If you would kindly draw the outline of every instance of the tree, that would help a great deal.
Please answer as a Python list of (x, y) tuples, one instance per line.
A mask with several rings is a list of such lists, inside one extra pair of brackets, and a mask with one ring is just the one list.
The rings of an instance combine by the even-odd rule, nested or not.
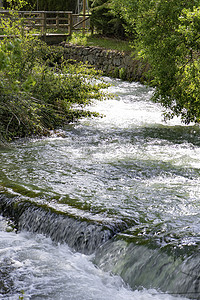
[(91, 23), (93, 27), (97, 30), (97, 32), (107, 36), (117, 37), (124, 38), (125, 36), (125, 32), (123, 24), (123, 20), (117, 12), (111, 9), (111, 0), (92, 0), (94, 1), (90, 1), (91, 11), (90, 9), (91, 15)]
[(200, 13), (199, 0), (138, 0), (111, 0), (121, 11), (129, 25), (129, 29), (136, 32), (136, 38), (134, 42), (135, 50), (140, 58), (147, 60), (151, 67), (149, 78), (151, 84), (155, 86), (154, 100), (161, 103), (167, 110), (165, 116), (169, 118), (176, 116), (180, 116), (185, 123), (196, 122), (200, 123), (200, 63), (199, 58), (200, 36)]
[[(37, 10), (38, 7), (38, 10), (43, 10), (54, 11), (58, 10), (65, 11), (73, 11), (74, 13), (76, 6), (76, 1), (72, 0), (30, 0), (25, 1), (27, 2), (26, 5), (23, 6), (23, 9), (28, 10)], [(5, 8), (9, 8), (10, 7), (10, 3), (12, 3), (12, 2), (11, 0), (3, 0), (3, 3)], [(12, 1), (15, 2), (17, 2), (18, 1)]]
[(65, 11), (71, 11), (75, 12), (76, 5), (76, 1), (72, 0), (39, 0), (39, 10), (43, 10), (54, 11), (58, 10)]

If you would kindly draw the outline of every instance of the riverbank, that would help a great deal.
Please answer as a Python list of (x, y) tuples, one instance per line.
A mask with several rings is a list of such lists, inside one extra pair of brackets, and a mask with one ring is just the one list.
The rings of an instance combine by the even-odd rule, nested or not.
[(74, 45), (70, 43), (62, 42), (61, 44), (64, 49), (64, 59), (69, 60), (74, 60), (80, 62), (87, 63), (94, 67), (96, 70), (100, 70), (104, 75), (124, 80), (141, 82), (142, 84), (146, 79), (146, 73), (149, 69), (149, 65), (133, 56), (130, 51), (122, 51), (107, 49), (97, 46), (90, 46)]
[(2, 62), (0, 66), (1, 81), (0, 110), (0, 142), (10, 141), (16, 138), (21, 138), (31, 136), (39, 136), (48, 135), (53, 130), (64, 127), (62, 126), (86, 116), (96, 116), (95, 113), (91, 115), (90, 111), (84, 108), (92, 103), (94, 99), (103, 99), (108, 96), (101, 91), (107, 86), (101, 80), (94, 86), (94, 78), (99, 78), (99, 74), (94, 69), (83, 66), (83, 64), (69, 64), (64, 60), (59, 65), (55, 63), (55, 57), (60, 59), (63, 55), (59, 53), (60, 47), (53, 49), (49, 46), (36, 38), (22, 37), (22, 39), (13, 39), (12, 42), (6, 39), (1, 43), (0, 51), (2, 55)]

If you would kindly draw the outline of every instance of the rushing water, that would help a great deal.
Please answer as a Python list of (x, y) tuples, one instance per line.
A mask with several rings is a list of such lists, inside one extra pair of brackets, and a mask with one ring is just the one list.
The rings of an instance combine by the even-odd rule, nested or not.
[(95, 103), (91, 109), (102, 113), (104, 117), (97, 119), (85, 119), (77, 123), (67, 126), (61, 136), (17, 142), (0, 148), (0, 185), (2, 214), (13, 219), (20, 232), (8, 232), (10, 227), (4, 217), (0, 221), (0, 291), (1, 299), (19, 299), (20, 290), (24, 290), (24, 299), (107, 299), (144, 299), (183, 299), (187, 298), (200, 299), (200, 255), (199, 251), (200, 237), (200, 129), (196, 126), (183, 126), (178, 119), (165, 123), (163, 120), (161, 107), (149, 101), (152, 91), (139, 84), (107, 79), (114, 85), (109, 89), (116, 95), (113, 99)]

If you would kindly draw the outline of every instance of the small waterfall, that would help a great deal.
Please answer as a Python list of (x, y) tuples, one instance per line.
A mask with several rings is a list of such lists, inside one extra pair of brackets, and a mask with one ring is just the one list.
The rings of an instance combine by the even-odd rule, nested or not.
[(156, 288), (173, 295), (180, 295), (194, 299), (200, 299), (200, 265), (199, 254), (193, 254), (187, 258), (183, 257), (176, 258), (157, 248), (152, 248), (147, 245), (137, 245), (133, 243), (129, 243), (121, 239), (116, 236), (113, 240), (107, 242), (98, 249), (95, 256), (94, 263), (99, 267), (105, 271), (112, 271), (112, 273), (120, 275), (127, 284), (133, 289), (144, 286), (148, 288)]
[(25, 299), (72, 300), (175, 300), (178, 296), (181, 300), (192, 299), (200, 300), (200, 244), (199, 225), (200, 211), (199, 207), (200, 189), (200, 128), (196, 125), (185, 126), (177, 119), (164, 124), (160, 105), (148, 101), (153, 91), (139, 84), (107, 79), (113, 84), (109, 91), (119, 95), (113, 99), (95, 103), (90, 109), (106, 116), (98, 119), (85, 119), (65, 127), (62, 135), (41, 139), (19, 140), (0, 149), (0, 214), (12, 221), (17, 233), (1, 229), (1, 216), (0, 221), (1, 242), (0, 247), (0, 298), (4, 300), (19, 300), (21, 288), (25, 291)]
[(0, 211), (2, 211), (3, 215), (12, 218), (18, 231), (19, 230), (26, 230), (30, 232), (41, 234), (51, 238), (55, 243), (65, 243), (75, 250), (85, 254), (92, 254), (100, 245), (104, 243), (121, 230), (126, 225), (116, 223), (118, 224), (90, 220), (79, 216), (71, 216), (67, 214), (51, 208), (46, 205), (40, 205), (36, 203), (22, 200), (18, 197), (9, 197), (5, 195), (0, 195)]
[[(3, 194), (0, 197), (0, 209), (4, 216), (10, 217), (13, 221), (18, 231), (25, 230), (50, 237), (53, 242), (60, 243), (67, 243), (73, 250), (86, 254), (90, 254), (95, 253), (94, 264), (104, 271), (118, 275), (134, 290), (144, 286), (149, 289), (156, 288), (173, 295), (182, 295), (194, 299), (200, 299), (200, 278), (199, 273), (200, 267), (199, 256), (197, 252), (185, 258), (180, 250), (181, 255), (174, 256), (167, 253), (166, 249), (161, 249), (145, 241), (143, 246), (141, 239), (139, 244), (129, 241), (125, 233), (126, 226), (121, 224), (109, 224), (92, 221), (79, 216), (71, 216), (55, 210), (50, 207), (31, 202), (27, 200), (21, 200), (20, 197)], [(1, 268), (1, 276), (6, 284), (1, 283), (1, 294), (9, 292), (9, 282), (10, 278), (6, 279), (7, 274), (13, 270), (10, 270)], [(13, 265), (9, 264), (11, 269)]]

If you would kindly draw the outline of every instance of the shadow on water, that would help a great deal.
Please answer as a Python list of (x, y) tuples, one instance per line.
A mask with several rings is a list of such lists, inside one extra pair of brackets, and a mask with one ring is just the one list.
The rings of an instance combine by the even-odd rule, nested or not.
[(151, 138), (152, 139), (157, 139), (162, 140), (176, 144), (190, 143), (195, 146), (200, 146), (200, 130), (199, 126), (171, 126), (159, 125), (161, 126), (149, 127), (144, 127), (136, 131), (138, 135), (143, 137), (143, 138), (147, 139)]
[(165, 142), (173, 144), (181, 144), (188, 143), (195, 146), (200, 146), (200, 129), (198, 125), (192, 126), (178, 126), (158, 125), (153, 126), (148, 126), (136, 127), (125, 129), (124, 128), (120, 129), (112, 128), (114, 129), (108, 129), (105, 131), (95, 129), (95, 140), (94, 137), (94, 133), (92, 128), (87, 128), (86, 133), (82, 128), (74, 130), (74, 134), (80, 138), (79, 142), (84, 143), (84, 141), (90, 145), (98, 145), (106, 141), (109, 143), (119, 142), (120, 141), (124, 143), (131, 142), (133, 145), (139, 141), (143, 143), (150, 141), (155, 141)]
[(74, 137), (74, 139), (78, 138), (77, 142), (81, 143), (85, 142), (91, 144), (96, 143), (100, 144), (106, 141), (111, 142), (116, 140), (116, 142), (123, 138), (125, 142), (131, 138), (133, 144), (135, 142), (135, 138), (137, 137), (143, 140), (155, 139), (164, 140), (175, 144), (178, 143), (190, 143), (196, 146), (200, 146), (200, 129), (199, 125), (183, 126), (185, 125), (178, 125), (158, 124), (151, 124), (151, 126), (138, 126), (136, 125), (132, 126), (131, 125), (126, 128), (122, 128), (114, 127), (103, 129), (94, 128), (93, 126), (82, 127), (82, 126), (73, 127), (69, 126), (66, 127), (66, 132)]

